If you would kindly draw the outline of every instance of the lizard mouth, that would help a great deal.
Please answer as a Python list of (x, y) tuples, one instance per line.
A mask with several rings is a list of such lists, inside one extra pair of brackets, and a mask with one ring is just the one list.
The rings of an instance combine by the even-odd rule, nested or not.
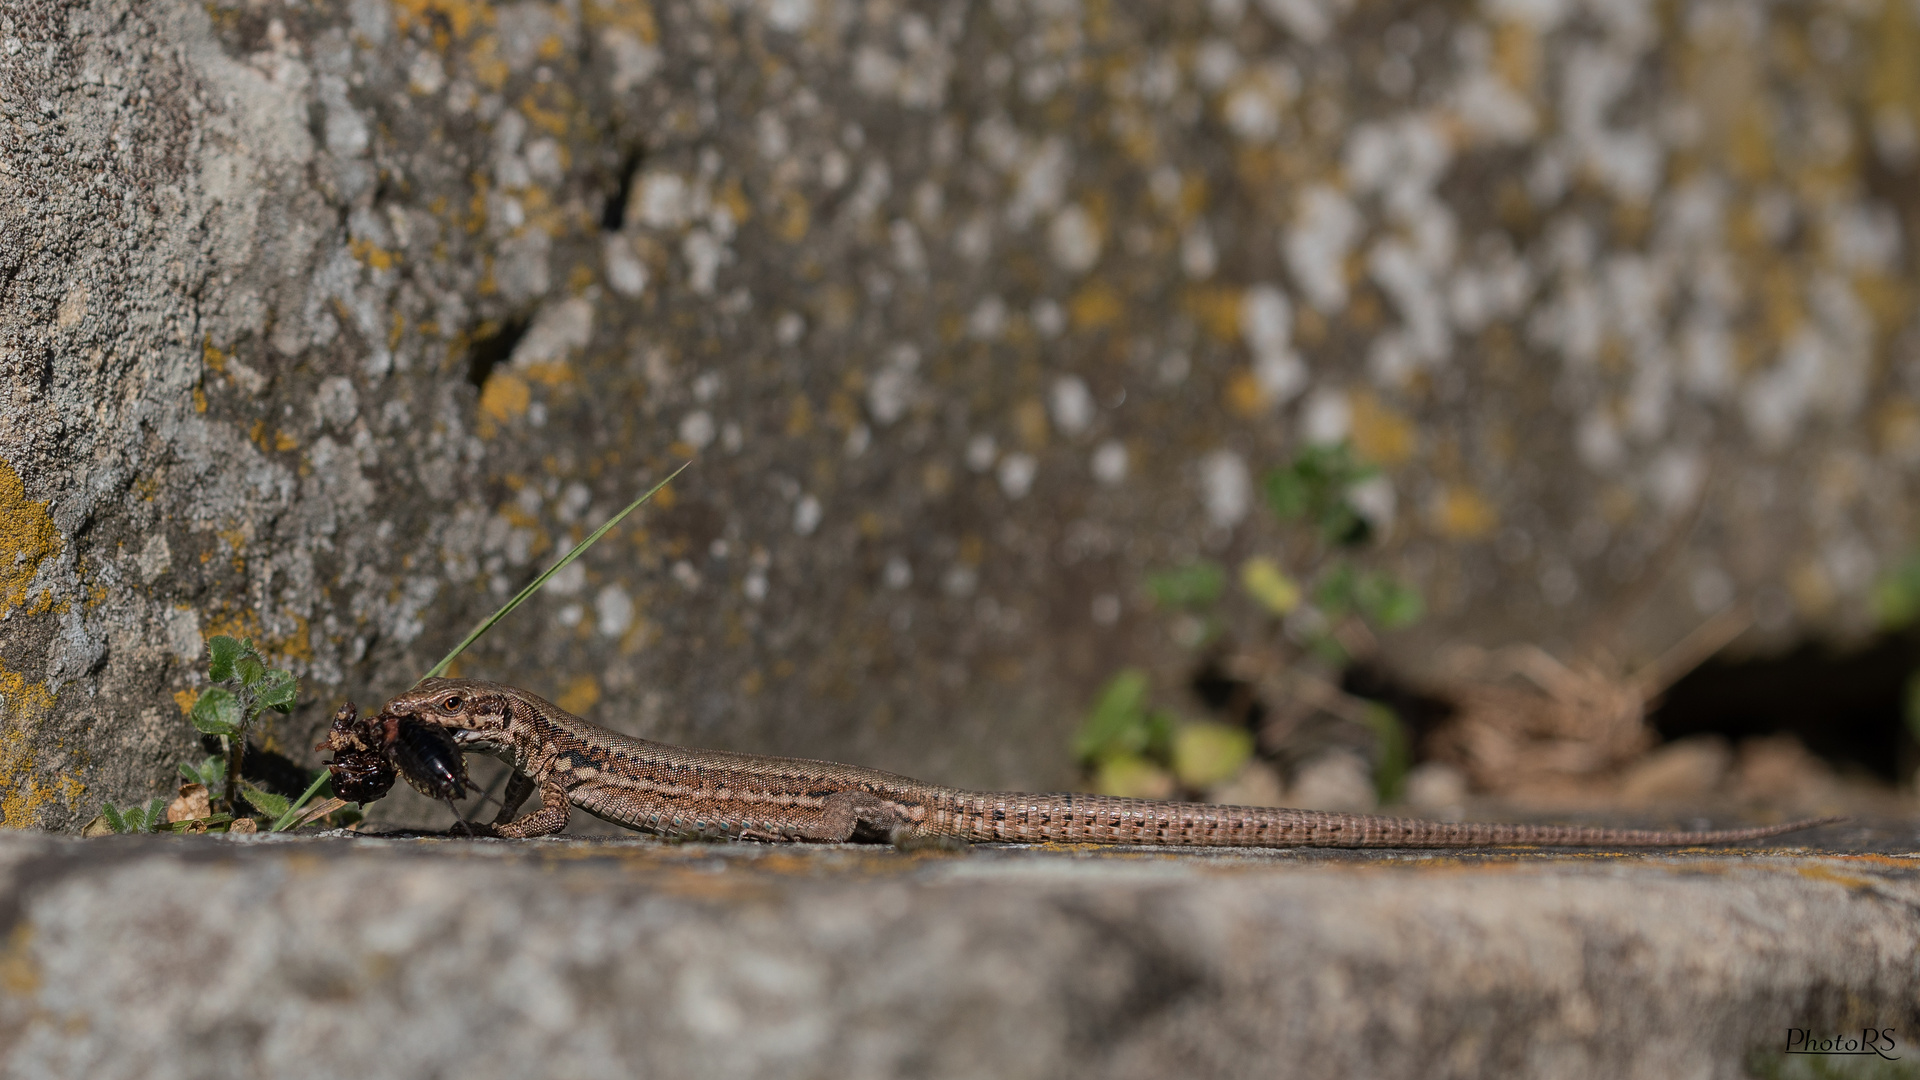
[(495, 741), (489, 733), (467, 729), (455, 729), (450, 734), (455, 743), (463, 748), (480, 748), (495, 745)]

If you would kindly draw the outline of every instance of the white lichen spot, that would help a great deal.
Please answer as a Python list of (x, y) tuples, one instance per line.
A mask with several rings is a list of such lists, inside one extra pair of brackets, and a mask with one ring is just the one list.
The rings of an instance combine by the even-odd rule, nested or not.
[(980, 300), (969, 315), (967, 322), (967, 334), (975, 340), (988, 341), (997, 340), (1005, 328), (1008, 312), (1006, 302), (997, 295), (988, 295)]
[(1259, 6), (1263, 12), (1276, 26), (1309, 44), (1318, 44), (1326, 39), (1334, 27), (1335, 12), (1350, 5), (1351, 0), (1260, 0)]
[(586, 568), (583, 562), (576, 560), (552, 575), (542, 587), (558, 596), (576, 596), (586, 585)]
[(793, 515), (793, 525), (795, 532), (802, 536), (808, 536), (814, 533), (821, 523), (823, 516), (823, 508), (817, 497), (810, 493), (801, 497), (796, 504)]
[(322, 381), (313, 399), (313, 406), (316, 416), (337, 430), (344, 430), (357, 415), (359, 406), (357, 393), (351, 380), (343, 376), (332, 376)]
[(635, 251), (628, 237), (617, 233), (607, 235), (603, 241), (603, 259), (608, 286), (616, 293), (626, 298), (636, 298), (644, 294), (650, 275), (646, 264)]
[(884, 428), (900, 419), (920, 396), (919, 382), (915, 374), (920, 362), (920, 351), (910, 343), (899, 343), (889, 350), (882, 367), (870, 380), (867, 391), (868, 411), (876, 423)]
[(778, 31), (791, 34), (803, 31), (811, 24), (815, 16), (815, 0), (762, 0), (761, 9), (769, 26)]
[(652, 78), (661, 66), (662, 54), (658, 48), (645, 43), (633, 34), (620, 28), (608, 27), (600, 32), (600, 41), (613, 61), (613, 69), (609, 79), (609, 88), (616, 95), (623, 95)]
[(1302, 413), (1304, 439), (1310, 444), (1325, 445), (1337, 443), (1347, 438), (1351, 428), (1352, 411), (1348, 396), (1342, 391), (1328, 388), (1315, 391), (1305, 402)]
[(624, 635), (633, 625), (635, 607), (633, 601), (623, 588), (616, 584), (607, 584), (597, 592), (594, 602), (598, 632), (604, 637), (618, 638)]
[(683, 227), (690, 222), (692, 215), (692, 193), (686, 179), (677, 173), (661, 170), (644, 171), (631, 191), (628, 210), (629, 216), (646, 226), (657, 229), (671, 229)]
[(1359, 212), (1341, 191), (1323, 184), (1307, 188), (1299, 198), (1293, 223), (1287, 229), (1281, 247), (1292, 275), (1310, 303), (1321, 312), (1332, 314), (1345, 308), (1349, 295), (1346, 273), (1346, 263), (1362, 233), (1363, 221)]
[(594, 317), (593, 303), (585, 297), (571, 297), (565, 300), (543, 306), (515, 347), (510, 358), (510, 364), (518, 368), (564, 361), (572, 351), (585, 348), (591, 339)]
[(1183, 231), (1179, 250), (1180, 264), (1183, 272), (1190, 280), (1201, 281), (1211, 278), (1218, 266), (1218, 252), (1209, 227), (1205, 221), (1196, 219)]
[(1066, 313), (1058, 302), (1050, 298), (1040, 298), (1031, 306), (1029, 314), (1035, 330), (1044, 338), (1051, 339), (1059, 336), (1066, 328)]
[(1307, 368), (1291, 346), (1292, 312), (1291, 303), (1282, 291), (1270, 284), (1258, 284), (1243, 292), (1240, 309), (1240, 327), (1243, 339), (1252, 355), (1254, 377), (1269, 402), (1282, 403), (1291, 399), (1305, 388), (1308, 378)]
[(1001, 459), (997, 472), (997, 477), (1001, 490), (1011, 499), (1021, 499), (1030, 491), (1037, 472), (1037, 460), (1031, 455), (1021, 452), (1014, 452)]
[(998, 456), (997, 444), (993, 434), (981, 433), (971, 437), (965, 449), (964, 459), (967, 466), (972, 472), (983, 473), (992, 467)]
[(1199, 463), (1200, 494), (1208, 521), (1217, 528), (1227, 529), (1237, 525), (1247, 514), (1251, 506), (1252, 488), (1250, 471), (1241, 456), (1230, 450), (1222, 449), (1206, 455)]
[(717, 433), (715, 422), (710, 414), (705, 410), (696, 410), (683, 418), (678, 427), (679, 439), (698, 450), (703, 449), (713, 441)]
[(1101, 229), (1094, 216), (1078, 203), (1066, 205), (1054, 218), (1048, 230), (1049, 251), (1056, 265), (1071, 273), (1085, 273), (1098, 262), (1103, 244)]
[(732, 252), (716, 235), (705, 228), (696, 228), (688, 231), (681, 245), (682, 256), (687, 265), (689, 286), (697, 295), (710, 296), (716, 291), (718, 271), (723, 264), (732, 261)]
[(420, 49), (411, 59), (408, 69), (409, 88), (415, 95), (428, 96), (435, 94), (445, 86), (447, 80), (444, 66), (438, 54), (430, 49)]
[(1050, 389), (1048, 400), (1049, 411), (1057, 429), (1069, 437), (1081, 434), (1091, 425), (1095, 414), (1095, 405), (1092, 394), (1084, 380), (1077, 376), (1069, 375), (1056, 379)]
[(913, 580), (913, 571), (906, 557), (896, 554), (889, 557), (883, 568), (882, 579), (886, 587), (895, 591), (907, 588)]
[(1107, 486), (1117, 486), (1125, 480), (1129, 471), (1129, 454), (1124, 444), (1118, 440), (1107, 440), (1097, 447), (1091, 459), (1091, 471), (1097, 482)]

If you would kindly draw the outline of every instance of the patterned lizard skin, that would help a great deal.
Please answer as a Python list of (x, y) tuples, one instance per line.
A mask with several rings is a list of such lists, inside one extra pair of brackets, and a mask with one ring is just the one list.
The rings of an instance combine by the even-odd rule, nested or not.
[[(874, 841), (1062, 842), (1192, 846), (1453, 848), (1503, 845), (1661, 847), (1756, 840), (1841, 819), (1831, 818), (1752, 828), (1689, 832), (1551, 825), (1440, 822), (1342, 813), (1171, 802), (1070, 793), (1033, 794), (959, 790), (871, 769), (827, 762), (675, 747), (608, 731), (519, 688), (470, 679), (431, 679), (387, 702), (382, 716), (410, 717), (444, 726), (463, 749), (495, 753), (515, 769), (490, 835), (519, 838), (554, 834), (566, 827), (572, 806), (628, 828), (675, 837), (837, 842)], [(541, 792), (542, 808), (518, 818), (513, 816), (534, 790)]]

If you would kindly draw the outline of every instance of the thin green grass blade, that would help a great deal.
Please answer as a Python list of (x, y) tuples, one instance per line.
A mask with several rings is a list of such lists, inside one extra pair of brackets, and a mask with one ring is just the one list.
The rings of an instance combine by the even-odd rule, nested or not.
[(327, 769), (321, 769), (310, 785), (271, 826), (269, 831), (277, 833), (285, 830), (291, 826), (307, 803), (312, 799), (331, 778), (331, 772)]
[(440, 661), (424, 675), (420, 681), (441, 676), (458, 656), (545, 584), (550, 578), (577, 558), (635, 509), (642, 505), (674, 479), (691, 464), (690, 460), (606, 522), (519, 592), (501, 608), (483, 621)]

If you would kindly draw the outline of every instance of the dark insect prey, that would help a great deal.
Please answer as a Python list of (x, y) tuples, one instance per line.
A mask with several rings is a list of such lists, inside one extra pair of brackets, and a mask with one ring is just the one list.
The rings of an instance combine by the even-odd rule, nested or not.
[(471, 786), (463, 754), (444, 728), (414, 718), (383, 714), (361, 718), (354, 703), (347, 702), (335, 714), (327, 739), (314, 748), (318, 751), (332, 751), (333, 759), (328, 763), (335, 795), (343, 799), (363, 804), (383, 797), (389, 792), (397, 775), (423, 794), (449, 803), (466, 797)]

